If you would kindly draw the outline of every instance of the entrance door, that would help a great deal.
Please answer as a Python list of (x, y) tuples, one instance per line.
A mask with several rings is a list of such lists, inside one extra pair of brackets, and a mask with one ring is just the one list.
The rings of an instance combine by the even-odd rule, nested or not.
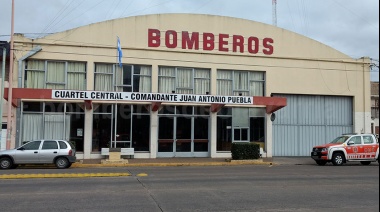
[(175, 150), (175, 156), (182, 157), (190, 157), (194, 156), (190, 153), (194, 152), (192, 150), (192, 139), (193, 129), (192, 122), (193, 118), (191, 117), (176, 117), (175, 119), (176, 125), (175, 138), (175, 147), (174, 152)]
[(209, 157), (208, 123), (208, 118), (177, 116), (169, 117), (171, 116), (163, 116), (159, 118), (158, 148), (158, 157)]
[(159, 117), (159, 121), (158, 140), (158, 157), (174, 157), (174, 143), (175, 139), (173, 131), (174, 132), (175, 131), (174, 124), (174, 117), (168, 117), (164, 116), (166, 117)]

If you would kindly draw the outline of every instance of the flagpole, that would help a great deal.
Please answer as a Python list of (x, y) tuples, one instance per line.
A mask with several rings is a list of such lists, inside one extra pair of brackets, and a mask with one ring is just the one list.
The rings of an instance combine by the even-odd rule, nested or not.
[[(116, 58), (115, 75), (115, 79), (117, 79), (117, 73), (118, 65), (121, 69), (122, 68), (121, 63), (121, 49), (119, 37), (117, 35), (117, 41), (116, 45), (117, 49), (116, 54)], [(117, 100), (116, 98), (115, 109), (115, 121), (114, 138), (114, 148), (116, 148), (117, 134), (117, 121), (118, 105)], [(117, 90), (116, 88), (116, 92), (118, 92)], [(116, 82), (115, 83), (116, 85)]]
[[(123, 67), (121, 61), (122, 55), (123, 57), (122, 50), (119, 37), (117, 35), (117, 50), (116, 55), (117, 55), (116, 59), (116, 63), (115, 70), (114, 74), (116, 74), (115, 79), (116, 81), (117, 73), (117, 69), (120, 68), (122, 74)], [(114, 146), (116, 149), (117, 127), (117, 123), (118, 101), (116, 98), (115, 109), (115, 121), (114, 138)], [(117, 85), (117, 82), (114, 83)], [(116, 92), (118, 92), (117, 90), (116, 88)]]
[[(116, 139), (117, 131), (117, 111), (118, 113), (117, 106), (117, 101), (116, 99), (115, 108), (115, 117), (114, 121), (115, 125), (113, 126), (115, 126), (114, 131), (114, 143), (113, 147), (116, 148), (116, 143), (117, 137)], [(114, 71), (115, 76), (114, 76), (115, 81), (115, 85), (117, 85), (117, 72), (118, 56), (118, 39), (119, 39), (117, 35), (116, 50), (117, 50), (116, 53), (116, 60), (115, 73)], [(116, 89), (115, 90), (117, 93), (117, 86), (115, 86)]]

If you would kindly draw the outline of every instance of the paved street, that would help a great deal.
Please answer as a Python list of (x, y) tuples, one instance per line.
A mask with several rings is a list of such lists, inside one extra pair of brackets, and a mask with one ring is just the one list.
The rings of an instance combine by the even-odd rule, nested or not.
[[(377, 163), (369, 166), (355, 165), (346, 165), (341, 167), (329, 166), (317, 166), (311, 163), (297, 165), (290, 162), (288, 164), (276, 165), (201, 166), (155, 167), (112, 167), (80, 168), (70, 169), (65, 171), (110, 173), (123, 172), (131, 176), (115, 177), (66, 178), (0, 180), (0, 207), (5, 211), (150, 211), (269, 211), (379, 211), (379, 167)], [(55, 169), (16, 169), (11, 172), (43, 172), (54, 173), (63, 171)]]

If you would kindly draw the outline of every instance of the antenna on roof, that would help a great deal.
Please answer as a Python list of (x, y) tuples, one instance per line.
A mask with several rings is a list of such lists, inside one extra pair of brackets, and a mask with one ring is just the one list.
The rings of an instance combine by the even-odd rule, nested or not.
[(277, 11), (276, 6), (277, 4), (277, 0), (272, 0), (272, 21), (274, 26), (277, 26)]

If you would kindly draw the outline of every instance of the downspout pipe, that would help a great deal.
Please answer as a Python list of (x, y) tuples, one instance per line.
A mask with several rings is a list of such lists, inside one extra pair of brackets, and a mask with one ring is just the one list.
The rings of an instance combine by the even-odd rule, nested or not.
[(25, 55), (18, 60), (18, 87), (21, 88), (22, 86), (22, 76), (23, 76), (22, 72), (23, 68), (23, 64), (24, 60), (25, 60), (30, 57), (34, 55), (43, 49), (42, 48), (41, 46), (36, 46)]
[[(26, 59), (34, 55), (43, 49), (42, 48), (41, 46), (36, 46), (25, 55), (18, 60), (18, 87), (21, 88), (23, 87), (23, 81), (22, 83), (23, 75), (23, 64)], [(21, 130), (21, 107), (18, 107), (16, 110), (16, 118), (17, 116), (16, 125), (16, 132), (15, 142), (15, 147), (17, 147), (21, 144), (23, 144), (20, 142)]]

